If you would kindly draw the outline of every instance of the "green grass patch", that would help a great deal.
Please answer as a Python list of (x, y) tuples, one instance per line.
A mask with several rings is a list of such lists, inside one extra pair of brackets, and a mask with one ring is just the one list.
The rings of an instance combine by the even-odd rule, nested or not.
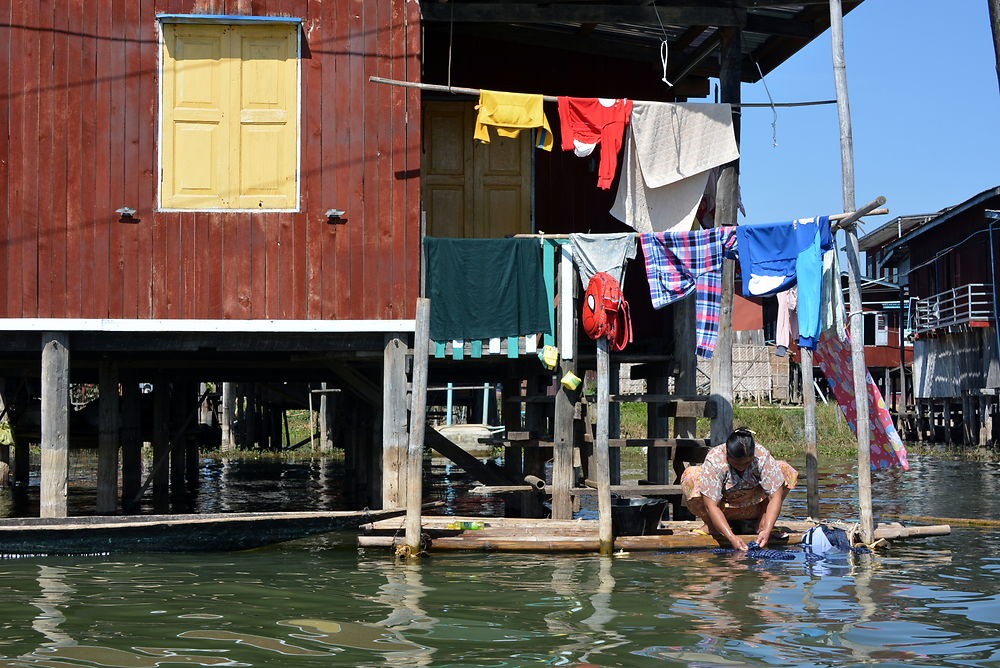
[[(804, 409), (800, 406), (737, 404), (734, 408), (734, 427), (748, 427), (754, 431), (756, 440), (777, 456), (789, 457), (804, 453)], [(818, 453), (831, 457), (848, 456), (856, 452), (856, 441), (841, 413), (839, 407), (833, 404), (818, 404), (817, 410)], [(645, 404), (627, 403), (622, 405), (621, 420), (623, 438), (647, 438), (647, 412)], [(707, 438), (710, 434), (710, 419), (700, 418), (697, 427), (697, 438)]]

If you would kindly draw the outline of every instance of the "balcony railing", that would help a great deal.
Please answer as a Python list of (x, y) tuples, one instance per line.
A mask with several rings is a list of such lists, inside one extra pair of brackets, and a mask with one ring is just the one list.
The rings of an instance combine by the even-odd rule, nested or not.
[(917, 334), (953, 326), (972, 323), (990, 323), (994, 320), (992, 286), (988, 284), (967, 284), (917, 301), (913, 315), (913, 329)]

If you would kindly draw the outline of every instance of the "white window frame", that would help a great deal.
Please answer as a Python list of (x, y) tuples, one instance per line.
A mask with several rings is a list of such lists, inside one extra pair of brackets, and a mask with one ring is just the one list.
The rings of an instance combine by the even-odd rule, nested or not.
[[(253, 213), (301, 213), (302, 142), (302, 19), (290, 17), (184, 14), (158, 14), (157, 19), (157, 107), (156, 176), (156, 212)], [(163, 120), (162, 90), (163, 84), (163, 52), (165, 46), (163, 25), (176, 23), (199, 24), (245, 25), (293, 25), (296, 29), (296, 73), (297, 115), (296, 135), (295, 206), (291, 208), (279, 209), (249, 208), (167, 208), (162, 205), (162, 183), (163, 166), (162, 162)]]

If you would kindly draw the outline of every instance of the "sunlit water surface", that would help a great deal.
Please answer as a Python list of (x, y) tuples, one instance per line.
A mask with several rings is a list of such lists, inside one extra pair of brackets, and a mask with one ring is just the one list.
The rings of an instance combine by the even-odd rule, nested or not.
[[(757, 562), (729, 555), (632, 553), (609, 559), (591, 555), (435, 554), (414, 565), (398, 565), (384, 551), (354, 549), (351, 535), (339, 534), (244, 553), (9, 559), (0, 563), (0, 666), (152, 666), (179, 664), (202, 666), (595, 666), (866, 665), (1000, 665), (1000, 534), (997, 530), (956, 527), (950, 536), (898, 544), (871, 557), (843, 558), (809, 564), (796, 549), (795, 561)], [(341, 507), (339, 462), (312, 460), (282, 464), (232, 461), (206, 462), (195, 508), (201, 511)], [(876, 512), (940, 516), (998, 518), (1000, 466), (914, 458), (911, 472), (886, 471), (874, 473)], [(849, 518), (855, 489), (850, 461), (823, 472), (824, 515)], [(461, 513), (495, 510), (496, 499), (479, 504), (465, 492), (463, 475), (435, 467), (432, 490)], [(788, 517), (804, 515), (804, 490), (795, 490), (787, 504)], [(445, 490), (446, 479), (459, 484)]]

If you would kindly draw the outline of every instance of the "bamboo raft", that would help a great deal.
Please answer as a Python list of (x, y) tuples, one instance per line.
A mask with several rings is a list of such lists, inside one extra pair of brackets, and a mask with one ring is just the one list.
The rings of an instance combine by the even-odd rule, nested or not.
[[(598, 520), (565, 520), (447, 516), (423, 516), (420, 520), (422, 533), (427, 537), (424, 549), (430, 551), (544, 552), (597, 552), (600, 547)], [(720, 536), (696, 534), (692, 532), (702, 524), (696, 521), (661, 521), (656, 533), (639, 536), (624, 535), (614, 538), (614, 549), (628, 551), (658, 551), (729, 547), (729, 542)], [(357, 539), (359, 547), (390, 548), (405, 544), (402, 517), (376, 521), (361, 528), (366, 531)], [(875, 539), (896, 540), (947, 535), (952, 531), (949, 525), (906, 527), (896, 523), (881, 523), (875, 530)], [(804, 532), (817, 525), (807, 521), (780, 521), (775, 528), (787, 534), (781, 538), (772, 538), (769, 547), (800, 544)], [(483, 529), (449, 529), (448, 525), (455, 522), (482, 522)], [(756, 540), (756, 535), (742, 535), (745, 542)]]

